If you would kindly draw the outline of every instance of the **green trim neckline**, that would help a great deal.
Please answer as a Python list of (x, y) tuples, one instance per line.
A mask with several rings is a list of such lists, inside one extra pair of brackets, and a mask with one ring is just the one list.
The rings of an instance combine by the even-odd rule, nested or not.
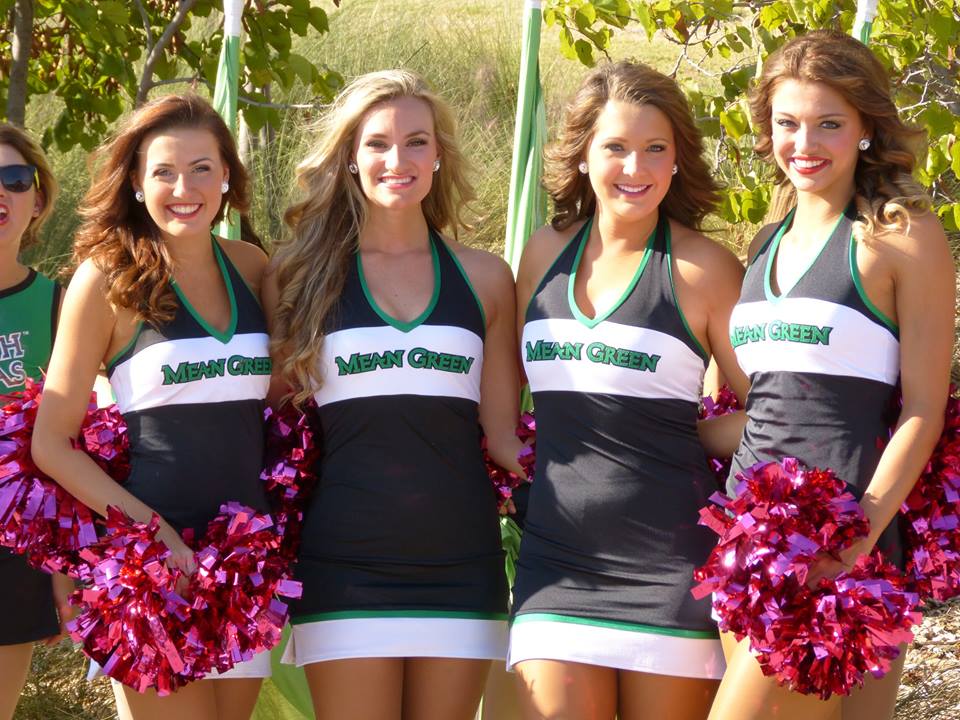
[(507, 613), (490, 613), (466, 611), (399, 610), (372, 610), (368, 611), (339, 611), (316, 613), (291, 618), (291, 624), (302, 624), (325, 621), (352, 619), (407, 618), (426, 618), (507, 621), (508, 617)]
[(588, 241), (593, 220), (592, 216), (586, 223), (577, 253), (574, 259), (568, 282), (568, 305), (575, 318), (587, 327), (592, 329), (612, 315), (626, 300), (635, 288), (649, 260), (661, 219), (657, 223), (647, 240), (643, 256), (634, 275), (617, 301), (604, 312), (597, 312), (593, 318), (586, 317), (577, 305), (574, 291), (576, 278), (583, 252)]
[(693, 639), (718, 639), (719, 632), (684, 630), (686, 629), (669, 628), (615, 621), (584, 618), (550, 613), (529, 613), (517, 615), (511, 622), (516, 623), (539, 621), (555, 622), (593, 626), (625, 631)]
[(851, 276), (856, 289), (860, 297), (871, 313), (899, 340), (899, 329), (897, 324), (877, 307), (869, 298), (862, 284), (859, 270), (856, 259), (856, 241), (851, 233), (849, 255), (849, 259)]
[(676, 289), (672, 267), (672, 238), (669, 221), (665, 222), (665, 238), (666, 262), (668, 270), (668, 274), (674, 301), (676, 308), (682, 323), (690, 339), (691, 339), (705, 363), (709, 362), (710, 356), (694, 334), (687, 321), (680, 304)]
[(237, 306), (233, 286), (227, 270), (222, 251), (211, 234), (211, 240), (219, 269), (227, 290), (230, 307), (230, 321), (227, 328), (221, 332), (208, 323), (194, 308), (183, 293), (173, 277), (170, 283), (182, 304), (189, 313), (206, 332), (223, 344), (228, 343), (234, 336), (238, 320)]
[(820, 257), (839, 226), (846, 216), (846, 210), (840, 215), (832, 229), (826, 236), (817, 252), (812, 256), (806, 266), (789, 287), (785, 289), (781, 287), (779, 295), (774, 294), (771, 283), (772, 269), (782, 238), (791, 225), (797, 208), (793, 207), (790, 211), (773, 238), (772, 243), (767, 259), (764, 277), (764, 291), (767, 300), (775, 304), (787, 296), (805, 276)]
[(420, 326), (430, 315), (433, 311), (439, 298), (441, 283), (441, 277), (438, 252), (432, 230), (428, 234), (431, 250), (434, 281), (431, 299), (422, 313), (411, 321), (405, 322), (395, 319), (383, 310), (377, 303), (367, 284), (362, 264), (362, 256), (359, 249), (356, 254), (356, 259), (358, 274), (363, 292), (371, 308), (384, 322), (402, 332), (406, 333)]
[(105, 368), (108, 375), (111, 373), (121, 357), (133, 347), (140, 335), (144, 324), (145, 323), (141, 320), (137, 322), (132, 338), (116, 353), (107, 361)]
[[(487, 326), (485, 310), (478, 294), (475, 289), (473, 284), (459, 259), (454, 251), (448, 246), (444, 245), (445, 250), (451, 258), (472, 294), (477, 304), (481, 317), (483, 328), (485, 332)], [(441, 238), (438, 242), (443, 242)]]

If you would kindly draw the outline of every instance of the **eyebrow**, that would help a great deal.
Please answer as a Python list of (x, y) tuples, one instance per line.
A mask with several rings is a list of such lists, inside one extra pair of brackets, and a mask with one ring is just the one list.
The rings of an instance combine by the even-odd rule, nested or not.
[[(623, 143), (627, 142), (626, 138), (618, 136), (611, 136), (607, 137), (603, 137), (601, 141), (604, 142), (608, 142), (615, 141)], [(656, 141), (668, 143), (671, 141), (669, 139), (662, 137), (655, 137), (651, 138), (647, 138), (644, 142), (654, 142)]]
[[(835, 112), (833, 113), (827, 113), (819, 116), (818, 119), (822, 120), (833, 117), (848, 117), (847, 113), (841, 112)], [(787, 117), (795, 120), (795, 116), (785, 111), (774, 111), (775, 114)]]
[[(407, 134), (404, 138), (408, 138), (419, 135), (425, 135), (429, 136), (433, 133), (427, 130), (416, 130)], [(364, 137), (373, 138), (385, 138), (388, 136), (384, 133), (370, 133)]]
[[(194, 160), (187, 164), (191, 166), (198, 164), (202, 162), (212, 162), (211, 158), (205, 156)], [(152, 163), (152, 167), (168, 167), (173, 166), (173, 163), (163, 162)]]

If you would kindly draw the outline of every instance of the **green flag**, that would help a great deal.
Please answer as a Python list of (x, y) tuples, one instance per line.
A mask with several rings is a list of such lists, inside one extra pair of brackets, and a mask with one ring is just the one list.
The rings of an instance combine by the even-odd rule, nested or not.
[(872, 29), (873, 22), (877, 15), (878, 9), (878, 0), (858, 0), (857, 11), (852, 31), (852, 35), (866, 45), (868, 45)]
[[(241, 28), (244, 0), (224, 0), (223, 7), (224, 16), (223, 39), (212, 105), (223, 118), (235, 137), (238, 128), (237, 106), (239, 75), (239, 59)], [(234, 211), (228, 209), (228, 213), (214, 233), (222, 237), (235, 240), (240, 238), (239, 219)]]
[(539, 0), (527, 0), (524, 7), (523, 34), (512, 164), (509, 192), (504, 256), (516, 274), (523, 248), (531, 232), (544, 223), (546, 212), (546, 196), (540, 184), (542, 169), (542, 150), (546, 134), (546, 118), (539, 73), (539, 52), (541, 29), (541, 4)]

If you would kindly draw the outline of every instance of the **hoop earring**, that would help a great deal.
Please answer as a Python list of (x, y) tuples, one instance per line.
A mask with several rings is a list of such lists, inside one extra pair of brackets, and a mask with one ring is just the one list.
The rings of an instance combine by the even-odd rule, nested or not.
[(860, 151), (865, 151), (869, 149), (871, 145), (871, 140), (867, 138), (863, 138), (858, 142), (858, 147)]
[(584, 175), (588, 174), (588, 165), (586, 161), (581, 161), (578, 166), (579, 172)]
[(137, 202), (142, 203), (145, 201), (145, 196), (142, 190), (136, 190), (134, 195)]
[(347, 166), (348, 170), (351, 174), (357, 174), (359, 169), (357, 165), (354, 161), (350, 161)]

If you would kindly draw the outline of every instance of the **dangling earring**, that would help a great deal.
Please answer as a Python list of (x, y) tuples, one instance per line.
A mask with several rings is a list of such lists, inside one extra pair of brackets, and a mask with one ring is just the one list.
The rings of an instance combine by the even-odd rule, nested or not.
[(136, 190), (135, 193), (135, 200), (140, 203), (143, 203), (145, 200), (145, 196), (142, 190)]
[(581, 161), (578, 166), (579, 172), (584, 175), (588, 174), (588, 165), (586, 161)]
[(858, 147), (860, 151), (865, 151), (869, 149), (871, 145), (871, 140), (867, 138), (863, 138), (858, 142)]
[(352, 174), (357, 174), (358, 172), (358, 167), (356, 163), (352, 161), (351, 160), (348, 164), (348, 171)]
[(438, 172), (440, 168), (441, 164), (439, 157), (438, 159), (436, 159), (433, 165), (433, 172)]
[(671, 175), (676, 175), (678, 172), (678, 167), (675, 163), (672, 167)]
[(221, 185), (221, 194), (226, 194), (229, 190), (229, 186), (230, 188), (228, 181), (225, 180)]

